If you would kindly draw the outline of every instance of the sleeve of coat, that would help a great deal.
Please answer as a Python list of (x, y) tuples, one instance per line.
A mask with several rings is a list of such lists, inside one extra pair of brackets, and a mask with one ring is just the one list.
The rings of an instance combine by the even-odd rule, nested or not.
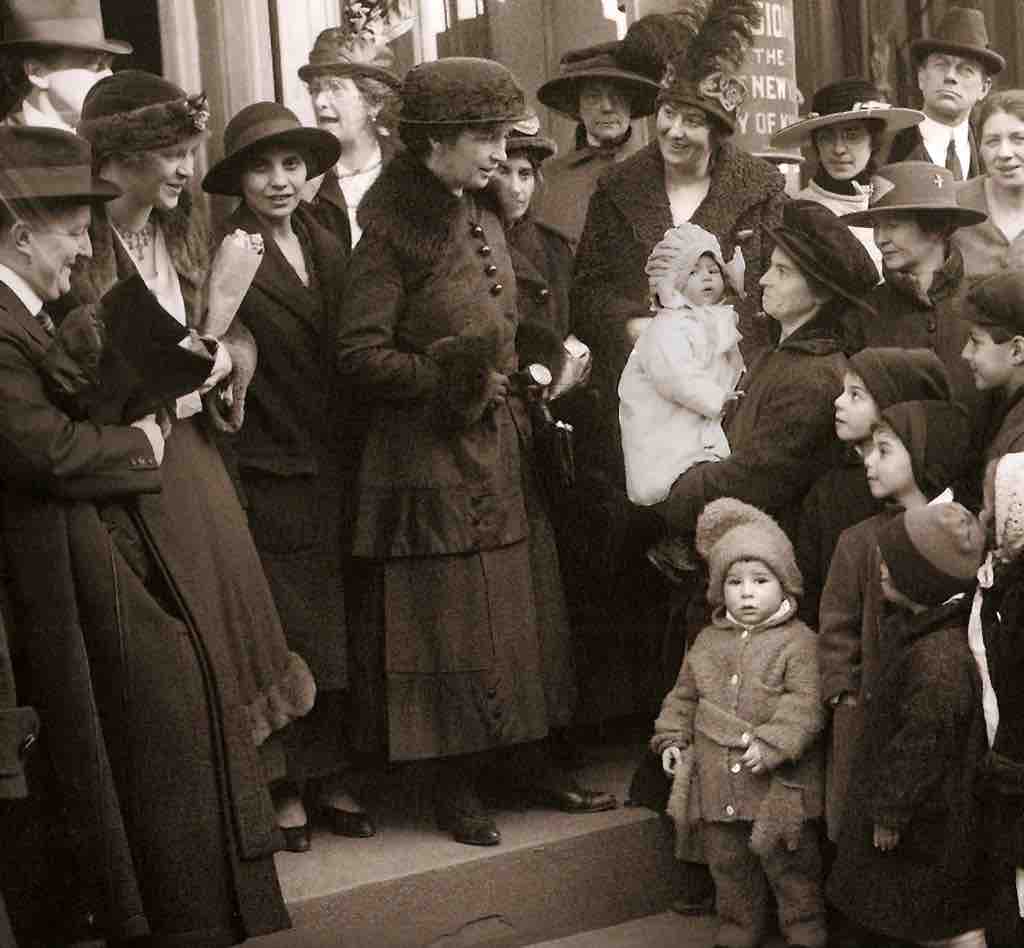
[(804, 593), (801, 599), (799, 613), (801, 618), (812, 628), (819, 629), (819, 607), (824, 578), (822, 574), (821, 528), (823, 503), (828, 503), (828, 498), (823, 492), (824, 481), (820, 479), (812, 487), (802, 503), (796, 541), (794, 547), (798, 566), (804, 581)]
[(813, 633), (801, 625), (787, 653), (783, 686), (784, 690), (770, 719), (754, 729), (755, 736), (767, 746), (766, 765), (772, 769), (787, 761), (797, 761), (823, 730), (825, 722), (824, 709), (820, 699), (817, 643)]
[(721, 414), (728, 392), (716, 380), (706, 360), (700, 357), (700, 353), (708, 348), (705, 341), (694, 338), (694, 334), (705, 334), (703, 328), (692, 323), (681, 325), (671, 317), (661, 318), (656, 317), (643, 333), (637, 343), (642, 365), (662, 397), (707, 418), (716, 418)]
[(853, 542), (853, 536), (848, 529), (840, 535), (821, 596), (819, 615), (819, 655), (822, 700), (827, 701), (845, 692), (856, 695), (860, 692), (863, 611), (865, 586), (870, 565), (861, 545)]
[(436, 395), (440, 386), (441, 374), (436, 362), (424, 354), (400, 350), (396, 343), (396, 327), (402, 313), (405, 291), (403, 267), (391, 245), (373, 230), (367, 230), (360, 241), (352, 258), (346, 278), (347, 289), (340, 314), (337, 338), (337, 366), (341, 379), (365, 396), (390, 400), (413, 400)]
[(745, 445), (735, 447), (729, 458), (719, 462), (691, 467), (674, 485), (668, 498), (656, 507), (671, 529), (678, 532), (693, 532), (698, 517), (706, 504), (720, 497), (734, 497), (767, 511), (774, 511), (802, 497), (820, 472), (817, 465), (809, 463), (833, 437), (832, 375), (824, 367), (819, 371), (805, 371), (777, 383), (759, 413), (757, 434)]
[(613, 353), (624, 349), (628, 352), (625, 324), (630, 318), (652, 316), (646, 302), (646, 290), (640, 290), (640, 282), (646, 287), (647, 280), (641, 260), (638, 273), (626, 276), (625, 269), (633, 265), (632, 253), (623, 257), (623, 242), (632, 240), (630, 225), (619, 212), (600, 181), (589, 203), (585, 224), (576, 253), (570, 299), (571, 323), (578, 337), (597, 351)]
[(681, 667), (676, 683), (663, 700), (662, 706), (654, 726), (654, 734), (650, 741), (650, 749), (658, 755), (666, 748), (672, 746), (687, 747), (693, 742), (693, 726), (698, 698), (697, 685), (688, 655)]
[(58, 496), (86, 499), (159, 490), (159, 467), (148, 439), (142, 431), (130, 426), (97, 424), (90, 421), (74, 421), (53, 403), (40, 376), (21, 348), (11, 337), (0, 337), (0, 478), (13, 484), (36, 490), (43, 488)]

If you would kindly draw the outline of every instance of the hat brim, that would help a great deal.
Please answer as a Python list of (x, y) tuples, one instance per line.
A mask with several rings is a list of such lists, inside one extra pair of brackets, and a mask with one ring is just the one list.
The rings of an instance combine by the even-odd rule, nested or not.
[(567, 75), (556, 77), (542, 84), (537, 91), (537, 98), (544, 105), (575, 121), (580, 121), (578, 83), (591, 79), (611, 80), (629, 87), (631, 102), (631, 118), (637, 118), (653, 114), (656, 107), (655, 103), (660, 87), (658, 83), (636, 73), (612, 67), (594, 67)]
[(800, 145), (810, 142), (813, 133), (819, 129), (835, 125), (868, 120), (882, 122), (885, 133), (892, 134), (919, 124), (925, 117), (923, 112), (913, 109), (898, 107), (880, 109), (859, 109), (806, 118), (793, 123), (771, 136), (770, 145), (775, 148), (783, 148)]
[(541, 162), (554, 155), (557, 151), (557, 145), (553, 140), (540, 136), (517, 136), (508, 138), (506, 145), (506, 153), (510, 156), (523, 152), (530, 152), (534, 154), (536, 161)]
[(977, 224), (987, 219), (988, 215), (985, 212), (957, 205), (948, 206), (944, 205), (904, 203), (890, 205), (844, 214), (841, 219), (849, 226), (860, 226), (871, 227), (877, 217), (895, 214), (920, 213), (941, 213), (955, 220), (957, 228)]
[(971, 45), (945, 42), (931, 38), (925, 38), (911, 42), (911, 53), (916, 65), (933, 52), (944, 52), (966, 58), (972, 58), (981, 61), (989, 75), (995, 75), (1000, 73), (1005, 69), (1006, 63), (1004, 57), (992, 50), (985, 48)]
[[(875, 315), (875, 310), (857, 293), (846, 288), (836, 281), (823, 269), (821, 261), (815, 256), (812, 246), (783, 226), (766, 228), (775, 243), (793, 258), (801, 269), (814, 280), (869, 314)], [(847, 216), (843, 216), (843, 223), (847, 223)]]
[(12, 183), (8, 175), (17, 171), (11, 168), (7, 174), (0, 173), (0, 190), (7, 201), (26, 203), (41, 200), (79, 200), (83, 203), (104, 203), (122, 195), (122, 191), (120, 187), (102, 178), (92, 176), (88, 184), (67, 182), (59, 167), (54, 167), (50, 173), (39, 175), (39, 184), (29, 185), (24, 182)]
[(104, 52), (116, 55), (129, 55), (135, 50), (129, 42), (105, 38), (101, 40), (85, 43), (72, 41), (40, 39), (26, 39), (0, 40), (0, 50), (14, 50), (20, 48), (62, 48)]
[(241, 178), (247, 162), (256, 151), (271, 146), (295, 148), (303, 154), (307, 167), (307, 181), (325, 172), (336, 163), (341, 151), (340, 142), (331, 134), (323, 130), (304, 127), (300, 127), (272, 134), (253, 141), (217, 162), (207, 173), (202, 182), (203, 192), (232, 196), (241, 196)]
[(387, 85), (395, 91), (399, 91), (401, 87), (401, 80), (397, 75), (381, 67), (365, 64), (353, 63), (313, 64), (307, 63), (298, 69), (299, 79), (308, 83), (311, 79), (323, 76), (332, 76), (341, 78), (352, 77), (362, 77), (374, 79)]
[(398, 120), (399, 124), (417, 126), (479, 125), (509, 123), (514, 123), (536, 118), (532, 111), (526, 110), (520, 112), (495, 115), (474, 119), (469, 118), (425, 120), (410, 119), (400, 115)]

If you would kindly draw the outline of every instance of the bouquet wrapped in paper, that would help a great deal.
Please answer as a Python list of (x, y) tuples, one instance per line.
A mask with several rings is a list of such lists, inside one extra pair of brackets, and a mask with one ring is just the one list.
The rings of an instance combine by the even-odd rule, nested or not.
[(264, 252), (263, 237), (258, 234), (250, 234), (237, 228), (233, 233), (225, 236), (213, 259), (208, 284), (208, 308), (197, 329), (200, 335), (220, 339), (227, 331), (252, 283)]

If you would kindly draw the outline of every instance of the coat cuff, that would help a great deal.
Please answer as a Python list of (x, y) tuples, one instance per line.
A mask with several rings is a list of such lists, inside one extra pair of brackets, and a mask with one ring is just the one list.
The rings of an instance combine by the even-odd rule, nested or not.
[(480, 419), (487, 407), (485, 400), (491, 373), (496, 363), (496, 343), (487, 337), (453, 336), (439, 339), (428, 347), (427, 353), (436, 363), (440, 371), (440, 378), (436, 396), (437, 408), (442, 423), (458, 428), (467, 427)]

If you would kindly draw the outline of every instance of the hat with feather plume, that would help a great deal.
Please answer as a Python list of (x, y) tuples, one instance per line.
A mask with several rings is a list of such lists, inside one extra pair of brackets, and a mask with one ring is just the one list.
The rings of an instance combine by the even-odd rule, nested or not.
[(636, 31), (638, 39), (649, 33), (661, 36), (660, 44), (638, 44), (642, 48), (655, 49), (655, 55), (661, 59), (659, 105), (666, 104), (693, 106), (703, 112), (722, 129), (731, 133), (735, 128), (737, 112), (747, 97), (747, 88), (738, 75), (762, 20), (761, 5), (754, 0), (686, 0), (676, 12), (652, 14), (637, 21), (631, 29)]
[(415, 20), (412, 0), (349, 0), (344, 6), (341, 25), (324, 30), (319, 34), (309, 55), (309, 62), (298, 69), (299, 76), (305, 83), (321, 76), (348, 77), (361, 76), (379, 80), (397, 91), (401, 81), (395, 70), (395, 57), (388, 44), (410, 30)]

